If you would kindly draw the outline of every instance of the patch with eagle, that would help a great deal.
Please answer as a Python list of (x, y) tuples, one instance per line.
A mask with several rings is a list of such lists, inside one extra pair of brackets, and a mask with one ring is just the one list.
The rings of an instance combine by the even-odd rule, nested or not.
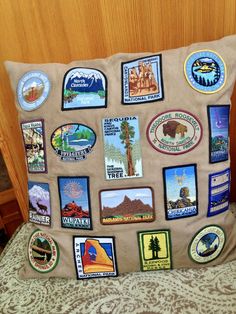
[(138, 104), (143, 103), (152, 102), (164, 99), (164, 92), (162, 76), (162, 70), (161, 55), (154, 55), (150, 56), (129, 61), (130, 62), (123, 62), (121, 66), (122, 72), (122, 103), (126, 105)]

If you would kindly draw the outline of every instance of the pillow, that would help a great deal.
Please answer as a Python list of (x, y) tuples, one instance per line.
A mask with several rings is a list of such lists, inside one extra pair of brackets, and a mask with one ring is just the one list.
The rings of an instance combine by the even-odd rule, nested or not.
[(22, 129), (29, 183), (29, 221), (33, 223), (26, 250), (27, 259), (21, 271), (21, 278), (69, 277), (81, 279), (118, 276), (119, 273), (138, 271), (166, 270), (183, 267), (187, 268), (218, 264), (233, 260), (236, 256), (236, 230), (235, 219), (229, 209), (230, 171), (229, 148), (229, 130), (230, 100), (235, 81), (236, 61), (236, 36), (230, 36), (216, 41), (194, 44), (187, 47), (155, 53), (117, 54), (106, 59), (73, 62), (69, 64), (27, 64), (12, 62), (5, 63), (9, 75)]

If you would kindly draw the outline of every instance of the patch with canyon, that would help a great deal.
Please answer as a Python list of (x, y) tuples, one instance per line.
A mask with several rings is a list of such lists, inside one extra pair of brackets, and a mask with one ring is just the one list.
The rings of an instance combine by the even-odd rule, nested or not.
[(56, 242), (50, 235), (45, 232), (38, 229), (33, 232), (30, 238), (28, 246), (28, 254), (29, 262), (32, 268), (37, 271), (41, 273), (47, 273), (51, 271), (57, 266), (59, 259), (60, 251), (59, 253), (59, 248)]
[(188, 82), (191, 87), (199, 92), (208, 94), (217, 92), (223, 88), (225, 84), (226, 78), (226, 66), (224, 61), (221, 56), (217, 53), (213, 51), (209, 50), (200, 50), (191, 53), (186, 59), (184, 65), (184, 70), (185, 76)]
[(172, 268), (172, 260), (171, 243), (170, 230), (153, 230), (151, 231), (141, 231), (137, 233), (138, 237), (139, 248), (141, 268), (142, 271), (167, 270)]
[(101, 278), (102, 277), (114, 277), (118, 276), (117, 264), (116, 260), (115, 247), (115, 237), (101, 237), (79, 236), (73, 236), (74, 256), (75, 264), (77, 275), (77, 279)]
[(63, 89), (62, 110), (90, 109), (95, 108), (103, 108), (107, 106), (107, 80), (104, 74), (100, 70), (89, 68), (85, 68), (77, 67), (72, 69), (71, 69), (65, 74), (63, 82)]
[(86, 229), (91, 230), (92, 228), (91, 207), (90, 200), (89, 177), (85, 176), (81, 176), (79, 177), (58, 177), (58, 187), (60, 200), (61, 220), (61, 226), (64, 228), (82, 229)]
[(137, 188), (127, 188), (102, 190), (99, 194), (100, 196), (100, 215), (101, 223), (105, 225), (118, 224), (132, 223), (145, 222), (149, 222), (154, 221), (155, 217), (154, 201), (154, 197), (152, 188), (148, 187), (141, 187)]
[(195, 148), (200, 142), (202, 138), (202, 126), (200, 122), (197, 117), (190, 113), (186, 111), (182, 110), (168, 110), (170, 111), (163, 112), (157, 115), (152, 119), (147, 128), (146, 134), (149, 142), (152, 147), (156, 150), (162, 153), (168, 154), (175, 155), (183, 154), (188, 152)]
[(122, 74), (122, 104), (136, 104), (143, 103), (152, 102), (164, 99), (164, 93), (162, 76), (162, 72), (161, 55), (155, 55), (146, 57), (133, 60), (128, 62), (124, 62), (121, 64)]

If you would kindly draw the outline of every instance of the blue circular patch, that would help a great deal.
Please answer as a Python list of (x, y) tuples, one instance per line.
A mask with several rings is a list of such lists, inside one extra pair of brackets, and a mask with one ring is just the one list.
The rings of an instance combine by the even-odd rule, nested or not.
[(28, 72), (20, 78), (17, 88), (17, 95), (19, 104), (23, 110), (27, 111), (31, 111), (36, 109), (42, 105), (47, 98), (49, 94), (50, 88), (50, 83), (48, 78), (46, 74), (40, 71), (32, 71)]
[(185, 62), (184, 66), (184, 70), (186, 78), (191, 87), (196, 90), (202, 93), (214, 93), (222, 89), (225, 83), (226, 79), (226, 66), (224, 60), (216, 52), (209, 50), (201, 50), (192, 53), (188, 56)]

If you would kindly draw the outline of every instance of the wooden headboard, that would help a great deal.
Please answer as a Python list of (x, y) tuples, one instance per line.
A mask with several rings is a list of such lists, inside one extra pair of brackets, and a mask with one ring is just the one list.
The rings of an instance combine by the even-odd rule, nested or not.
[[(236, 33), (236, 0), (230, 0), (118, 0), (52, 0), (48, 1), (34, 0), (1, 0), (0, 5), (0, 35), (1, 41), (0, 58), (1, 62), (0, 69), (0, 147), (3, 153), (14, 188), (25, 219), (27, 215), (27, 204), (26, 189), (27, 183), (23, 152), (20, 133), (16, 117), (14, 102), (9, 83), (3, 64), (3, 60), (9, 60), (33, 63), (60, 62), (66, 63), (72, 60), (106, 57), (117, 52), (134, 52), (157, 51), (180, 47), (194, 42), (214, 40), (224, 36)], [(232, 200), (236, 200), (236, 139), (236, 89), (232, 98), (233, 106), (231, 124), (232, 191), (231, 196)]]

